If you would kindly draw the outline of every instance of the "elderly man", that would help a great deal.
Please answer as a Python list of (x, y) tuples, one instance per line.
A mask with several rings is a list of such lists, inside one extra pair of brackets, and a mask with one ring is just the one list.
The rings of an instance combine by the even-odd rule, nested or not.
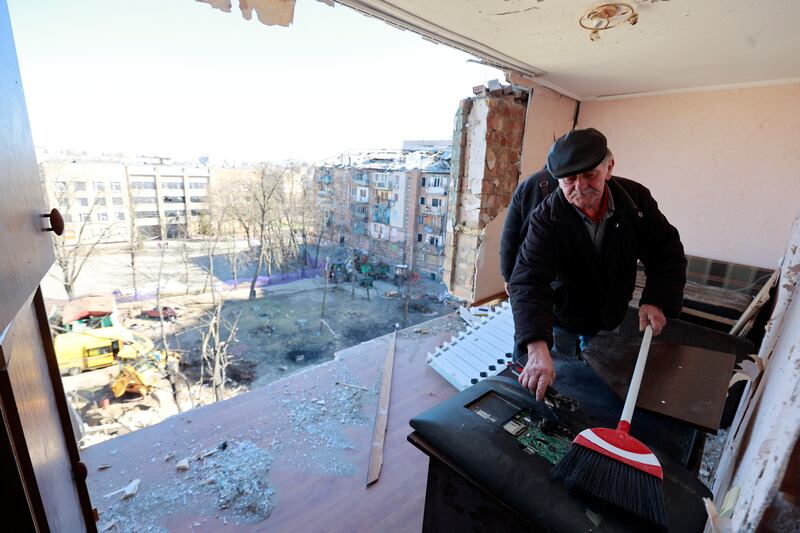
[(604, 135), (594, 128), (572, 131), (555, 141), (548, 154), (547, 171), (560, 182), (558, 190), (548, 196), (531, 214), (527, 232), (509, 282), (509, 288), (515, 324), (517, 349), (529, 356), (518, 381), (541, 400), (547, 387), (556, 379), (550, 348), (553, 344), (559, 353), (575, 354), (578, 339), (593, 335), (600, 330), (614, 330), (623, 320), (634, 289), (638, 259), (645, 265), (646, 283), (639, 306), (640, 330), (649, 322), (657, 336), (666, 323), (666, 317), (680, 314), (685, 278), (686, 260), (678, 232), (664, 217), (647, 188), (631, 180), (612, 175), (614, 160)]

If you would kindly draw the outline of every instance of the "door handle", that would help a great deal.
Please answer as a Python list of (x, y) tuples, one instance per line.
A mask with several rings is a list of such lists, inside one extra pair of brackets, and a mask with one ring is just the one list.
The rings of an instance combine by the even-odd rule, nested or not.
[(51, 227), (49, 228), (45, 228), (41, 231), (53, 231), (56, 235), (61, 236), (64, 230), (64, 220), (61, 214), (57, 208), (53, 208), (49, 214), (42, 214), (41, 217), (44, 218), (49, 218)]

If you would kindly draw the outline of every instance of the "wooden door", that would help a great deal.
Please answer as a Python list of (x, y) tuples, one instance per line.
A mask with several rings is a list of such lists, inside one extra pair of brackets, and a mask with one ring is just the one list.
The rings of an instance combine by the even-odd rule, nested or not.
[(5, 513), (3, 527), (13, 531), (16, 520), (42, 531), (75, 532), (96, 530), (85, 482), (85, 468), (80, 462), (58, 369), (39, 285), (54, 259), (49, 223), (42, 215), (48, 211), (45, 205), (31, 135), (6, 0), (0, 0), (0, 413), (0, 464), (4, 467), (2, 485), (9, 502), (26, 502), (27, 508), (16, 506)]

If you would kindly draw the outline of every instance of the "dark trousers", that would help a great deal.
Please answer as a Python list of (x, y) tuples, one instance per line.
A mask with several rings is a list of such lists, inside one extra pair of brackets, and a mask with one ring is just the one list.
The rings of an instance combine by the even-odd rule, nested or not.
[[(558, 326), (553, 326), (553, 332), (554, 344), (552, 350), (568, 357), (576, 359), (589, 340), (591, 337), (577, 334)], [(518, 362), (522, 359), (527, 362), (527, 355), (526, 351), (521, 351), (518, 345), (515, 342), (514, 352), (512, 357), (514, 362)]]

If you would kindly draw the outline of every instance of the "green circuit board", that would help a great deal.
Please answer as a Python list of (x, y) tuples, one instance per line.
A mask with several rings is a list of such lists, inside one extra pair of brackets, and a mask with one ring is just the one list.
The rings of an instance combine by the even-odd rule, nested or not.
[(568, 432), (554, 423), (539, 419), (534, 419), (528, 409), (523, 409), (504, 424), (504, 429), (513, 436), (528, 453), (536, 454), (553, 464), (557, 463), (567, 454), (571, 447), (572, 439)]

